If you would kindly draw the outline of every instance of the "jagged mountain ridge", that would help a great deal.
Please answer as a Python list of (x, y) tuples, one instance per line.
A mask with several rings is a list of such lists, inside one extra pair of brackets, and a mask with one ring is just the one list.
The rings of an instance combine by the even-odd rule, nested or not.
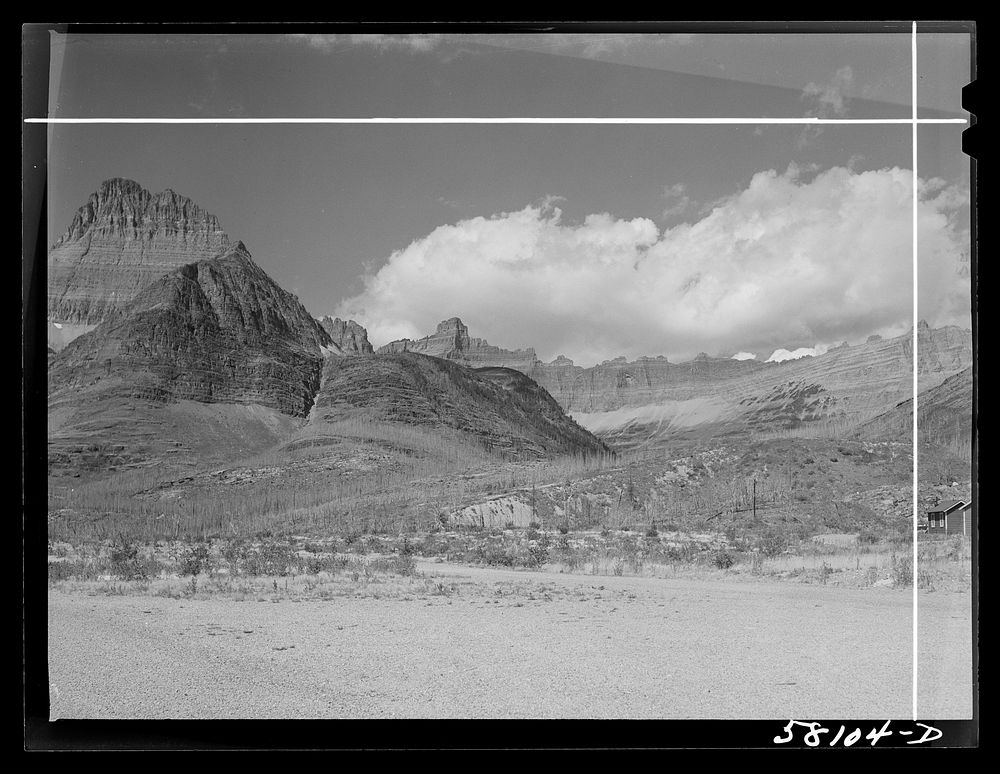
[[(47, 314), (50, 325), (70, 326), (76, 334), (102, 322), (112, 313), (124, 307), (142, 290), (164, 274), (178, 267), (218, 255), (229, 247), (230, 241), (217, 218), (186, 197), (169, 189), (154, 195), (132, 180), (113, 178), (103, 182), (76, 213), (68, 228), (50, 249), (48, 257), (48, 291)], [(54, 342), (58, 348), (64, 345), (67, 337), (56, 334)]]

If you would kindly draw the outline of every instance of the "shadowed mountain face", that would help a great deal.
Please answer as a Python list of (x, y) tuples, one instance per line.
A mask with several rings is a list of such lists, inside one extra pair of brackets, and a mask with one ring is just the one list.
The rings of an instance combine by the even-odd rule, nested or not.
[(393, 353), (364, 358), (331, 358), (326, 361), (322, 384), (311, 421), (331, 423), (361, 417), (407, 425), (456, 429), (479, 439), (487, 448), (516, 457), (539, 457), (554, 453), (600, 453), (608, 450), (601, 442), (566, 416), (560, 407), (542, 388), (519, 372), (503, 368), (468, 369), (446, 360), (410, 353)]
[(281, 289), (255, 264), (241, 242), (218, 257), (186, 265), (158, 279), (101, 326), (73, 341), (50, 365), (50, 407), (62, 400), (80, 401), (97, 392), (108, 390), (133, 397), (163, 402), (187, 399), (203, 402), (254, 403), (294, 416), (306, 416), (318, 387), (324, 347), (329, 348), (331, 339), (294, 296)]
[(123, 308), (144, 288), (166, 273), (181, 266), (218, 255), (229, 247), (229, 239), (216, 218), (187, 198), (169, 190), (154, 195), (132, 180), (112, 179), (106, 181), (76, 213), (69, 227), (51, 248), (48, 258), (48, 318), (54, 346), (60, 349), (72, 338), (105, 320), (110, 314)]

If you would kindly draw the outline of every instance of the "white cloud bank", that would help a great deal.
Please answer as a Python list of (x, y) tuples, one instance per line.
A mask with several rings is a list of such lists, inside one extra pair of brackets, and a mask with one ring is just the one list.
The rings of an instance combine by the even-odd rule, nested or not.
[(775, 350), (769, 358), (764, 362), (782, 362), (788, 360), (793, 360), (805, 357), (814, 357), (823, 354), (827, 351), (828, 347), (819, 344), (818, 346), (809, 348), (803, 347), (790, 351), (783, 348)]
[[(550, 201), (490, 217), (477, 217), (441, 227), (393, 254), (376, 273), (365, 278), (365, 290), (341, 304), (335, 312), (365, 324), (376, 346), (397, 338), (426, 336), (442, 318), (461, 316), (473, 334), (503, 347), (534, 346), (544, 360), (562, 352), (585, 366), (618, 355), (664, 354), (678, 361), (702, 351), (772, 350), (778, 347), (812, 347), (818, 342), (864, 339), (869, 333), (907, 330), (912, 316), (911, 171), (897, 168), (857, 173), (836, 167), (807, 180), (794, 165), (783, 173), (767, 171), (756, 174), (746, 189), (719, 202), (698, 221), (661, 230), (645, 217), (626, 220), (604, 213), (590, 215), (581, 223), (567, 223)], [(923, 183), (919, 216), (921, 259), (920, 317), (933, 324), (969, 324), (968, 234), (955, 215), (969, 197), (961, 190), (937, 180)]]

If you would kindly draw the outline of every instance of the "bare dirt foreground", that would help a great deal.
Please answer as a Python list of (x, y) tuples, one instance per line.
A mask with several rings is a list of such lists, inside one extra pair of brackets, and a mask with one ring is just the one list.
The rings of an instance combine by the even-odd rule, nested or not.
[[(426, 563), (420, 590), (392, 598), (348, 595), (322, 600), (245, 601), (109, 595), (52, 589), (49, 594), (49, 669), (51, 718), (797, 718), (905, 718), (911, 716), (911, 594), (909, 590), (836, 588), (803, 584), (530, 573)], [(920, 593), (920, 717), (971, 718), (971, 608), (969, 592)], [(441, 593), (426, 593), (428, 577)]]

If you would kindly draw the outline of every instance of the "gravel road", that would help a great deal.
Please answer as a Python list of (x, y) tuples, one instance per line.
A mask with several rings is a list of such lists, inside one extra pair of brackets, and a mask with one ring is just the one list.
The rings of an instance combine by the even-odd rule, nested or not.
[[(546, 574), (426, 564), (420, 570), (440, 577), (444, 594), (417, 593), (407, 598), (336, 597), (328, 600), (244, 601), (96, 595), (49, 590), (49, 680), (52, 718), (835, 718), (906, 718), (911, 716), (911, 593), (907, 590), (834, 588), (804, 584)], [(920, 716), (935, 719), (971, 717), (971, 595), (935, 592), (920, 597)]]

